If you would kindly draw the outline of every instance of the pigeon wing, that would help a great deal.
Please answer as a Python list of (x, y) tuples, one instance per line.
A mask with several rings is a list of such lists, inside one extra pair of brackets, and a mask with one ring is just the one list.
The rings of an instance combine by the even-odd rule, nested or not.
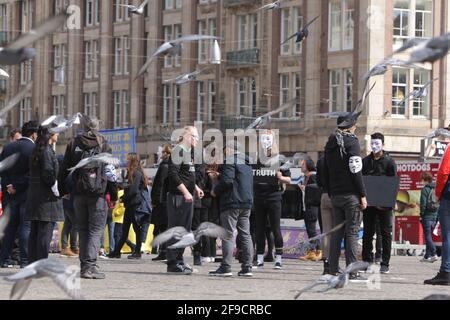
[(320, 17), (320, 15), (316, 17), (309, 22), (304, 26), (303, 30), (307, 30), (308, 27)]
[(21, 279), (23, 280), (18, 280), (13, 286), (10, 293), (10, 300), (20, 300), (23, 296), (29, 287), (31, 283), (32, 279)]
[(186, 41), (191, 41), (204, 40), (213, 39), (218, 40), (219, 38), (215, 36), (202, 35), (198, 35), (194, 34), (192, 35), (188, 35), (184, 36), (171, 40), (170, 41), (170, 42), (172, 45)]
[(62, 26), (69, 16), (66, 12), (58, 15), (51, 18), (45, 22), (35, 29), (21, 36), (16, 40), (6, 47), (7, 49), (14, 50), (19, 50), (33, 44), (35, 42), (47, 35), (51, 34), (55, 31), (61, 26)]
[(173, 227), (162, 233), (153, 239), (152, 244), (154, 246), (160, 245), (167, 242), (168, 241), (173, 238), (177, 239), (177, 240), (181, 239), (182, 236), (188, 233), (188, 231), (183, 227)]
[(296, 295), (295, 294), (294, 299), (298, 299), (299, 296), (305, 292), (310, 290), (315, 287), (322, 284), (325, 284), (317, 280), (315, 282), (298, 291)]
[(142, 9), (147, 5), (148, 1), (149, 0), (146, 0), (144, 1), (139, 5), (137, 9), (139, 10)]
[(222, 227), (210, 222), (204, 222), (199, 225), (199, 226), (194, 232), (195, 238), (198, 239), (202, 236), (205, 236), (214, 238), (227, 239), (229, 236), (228, 232)]
[(280, 44), (281, 45), (283, 45), (289, 41), (293, 38), (297, 36), (298, 34), (298, 32), (295, 33), (287, 38), (287, 39)]
[(75, 300), (84, 300), (84, 297), (82, 296), (80, 288), (76, 284), (77, 278), (76, 280), (77, 274), (75, 273), (76, 274), (66, 272), (62, 274), (55, 274), (50, 276), (57, 286), (63, 290), (68, 296)]
[(269, 112), (261, 117), (269, 117), (276, 114), (281, 112), (288, 108), (293, 106), (294, 104), (298, 102), (298, 97), (296, 97), (288, 101), (277, 109)]
[(18, 159), (20, 155), (19, 153), (16, 153), (9, 156), (2, 161), (0, 163), (0, 172), (7, 170), (13, 166), (16, 162)]
[(8, 102), (5, 106), (5, 107), (0, 110), (0, 118), (2, 117), (13, 108), (20, 103), (25, 96), (32, 87), (32, 82), (29, 82), (23, 90), (21, 91)]
[(367, 269), (367, 268), (370, 264), (367, 262), (353, 262), (344, 270), (344, 274), (348, 274), (356, 272)]
[(403, 46), (398, 49), (393, 53), (397, 54), (398, 53), (403, 52), (411, 48), (419, 45), (419, 44), (423, 43), (429, 40), (422, 38), (414, 38), (407, 40)]
[(344, 222), (340, 224), (333, 228), (327, 232), (311, 238), (307, 240), (309, 241), (308, 242), (316, 241), (317, 240), (321, 240), (321, 239), (326, 237), (336, 232), (345, 226), (346, 222)]

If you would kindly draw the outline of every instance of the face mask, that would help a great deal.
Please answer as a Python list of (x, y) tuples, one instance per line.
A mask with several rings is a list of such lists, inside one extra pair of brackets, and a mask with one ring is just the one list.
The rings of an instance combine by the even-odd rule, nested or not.
[(377, 153), (381, 151), (383, 146), (382, 140), (380, 139), (372, 139), (371, 142), (371, 148), (373, 152), (373, 153)]
[(349, 166), (350, 172), (354, 174), (360, 172), (362, 169), (362, 161), (361, 157), (357, 156), (353, 156), (349, 158)]
[(261, 147), (264, 149), (270, 149), (272, 147), (273, 143), (273, 136), (271, 135), (263, 134), (262, 136), (261, 134), (260, 141)]

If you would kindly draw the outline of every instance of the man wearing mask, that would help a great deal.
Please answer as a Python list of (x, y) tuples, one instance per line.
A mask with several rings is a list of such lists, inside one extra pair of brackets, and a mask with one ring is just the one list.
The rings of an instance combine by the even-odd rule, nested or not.
[(11, 252), (17, 230), (19, 230), (20, 266), (25, 267), (28, 263), (28, 241), (30, 234), (31, 225), (29, 221), (24, 220), (26, 208), (25, 207), (29, 183), (29, 173), (30, 157), (35, 146), (39, 124), (35, 121), (29, 121), (23, 125), (22, 130), (23, 137), (16, 141), (5, 146), (0, 157), (0, 161), (16, 153), (20, 155), (14, 166), (10, 169), (2, 173), (1, 179), (4, 201), (7, 202), (10, 210), (11, 219), (6, 229), (1, 250), (0, 261), (0, 266), (4, 268), (7, 267), (12, 267), (7, 261)]
[[(376, 221), (378, 216), (380, 227), (381, 235), (376, 234), (382, 238), (382, 258), (380, 272), (385, 274), (389, 272), (389, 265), (391, 252), (392, 236), (393, 208), (389, 208), (369, 206), (364, 212), (363, 217), (364, 230), (363, 243), (363, 261), (371, 263), (374, 263), (373, 250), (373, 239), (376, 228)], [(397, 171), (395, 162), (387, 152), (383, 150), (384, 144), (384, 135), (378, 132), (371, 135), (371, 145), (372, 153), (363, 159), (363, 175), (380, 176), (397, 176)]]
[[(359, 141), (355, 134), (357, 120), (360, 114), (347, 113), (338, 117), (337, 122), (338, 129), (330, 136), (325, 148), (325, 164), (323, 167), (323, 177), (322, 181), (331, 198), (333, 210), (332, 224), (334, 228), (345, 221), (345, 227), (340, 229), (333, 234), (331, 239), (330, 254), (330, 274), (337, 274), (339, 270), (339, 259), (341, 251), (341, 242), (345, 234), (345, 254), (347, 266), (357, 261), (358, 234), (362, 218), (362, 211), (367, 208), (366, 192), (362, 177), (362, 162)], [(368, 281), (356, 273), (350, 274), (350, 281)]]

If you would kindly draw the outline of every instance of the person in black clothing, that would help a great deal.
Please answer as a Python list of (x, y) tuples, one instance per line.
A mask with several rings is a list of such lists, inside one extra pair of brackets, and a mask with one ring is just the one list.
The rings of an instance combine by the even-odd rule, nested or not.
[(289, 169), (285, 170), (279, 168), (280, 163), (279, 158), (278, 148), (274, 141), (274, 137), (271, 129), (260, 135), (260, 152), (265, 154), (268, 158), (267, 162), (261, 163), (261, 157), (256, 165), (253, 166), (254, 182), (254, 208), (256, 224), (257, 268), (264, 267), (264, 258), (267, 224), (267, 218), (270, 222), (270, 227), (274, 234), (275, 250), (275, 269), (282, 269), (283, 239), (280, 225), (281, 219), (281, 208), (283, 189), (283, 184), (289, 184), (291, 174)]
[(50, 133), (48, 127), (40, 127), (38, 131), (38, 136), (34, 150), (31, 156), (30, 169), (30, 180), (26, 205), (26, 220), (31, 221), (31, 228), (29, 242), (29, 263), (48, 258), (49, 249), (53, 233), (53, 223), (64, 220), (62, 204), (59, 195), (57, 179), (59, 170), (59, 164), (52, 146), (57, 142), (58, 137), (57, 133)]
[(11, 253), (17, 231), (19, 232), (20, 263), (21, 267), (25, 267), (28, 263), (28, 242), (31, 226), (30, 221), (25, 221), (26, 205), (26, 201), (29, 183), (30, 158), (35, 146), (35, 142), (39, 125), (36, 121), (31, 121), (24, 124), (22, 128), (23, 137), (16, 141), (5, 146), (0, 157), (0, 161), (18, 152), (20, 155), (14, 166), (8, 170), (2, 172), (1, 177), (1, 182), (3, 194), (3, 205), (7, 204), (10, 212), (10, 221), (5, 231), (5, 235), (3, 239), (0, 257), (0, 267), (12, 267), (7, 261)]
[[(347, 266), (357, 261), (358, 234), (362, 218), (361, 209), (365, 209), (367, 205), (366, 192), (362, 177), (362, 163), (360, 147), (358, 139), (354, 133), (356, 129), (356, 124), (359, 114), (348, 113), (345, 115), (341, 115), (337, 120), (338, 129), (330, 136), (325, 148), (325, 166), (323, 166), (323, 182), (331, 197), (333, 208), (333, 228), (345, 221), (345, 230), (341, 229), (333, 234), (331, 239), (330, 258), (330, 272), (334, 274), (339, 272), (339, 260), (341, 249), (341, 242), (345, 231), (345, 253)], [(349, 275), (354, 280), (360, 276), (356, 273)]]
[[(193, 161), (193, 151), (199, 140), (198, 130), (195, 127), (190, 126), (183, 128), (183, 133), (178, 142), (178, 144), (173, 150), (169, 160), (167, 205), (168, 221), (168, 228), (180, 226), (185, 228), (186, 230), (190, 230), (192, 224), (194, 195), (196, 195), (201, 199), (204, 195), (203, 191), (196, 185), (195, 167)], [(184, 263), (183, 254), (185, 249), (167, 249), (167, 272), (174, 273), (191, 274), (193, 270), (191, 267)], [(173, 238), (167, 242), (167, 247), (175, 243), (177, 240)]]
[[(153, 236), (155, 237), (159, 234), (167, 230), (168, 219), (167, 214), (167, 207), (166, 203), (167, 197), (167, 182), (169, 165), (168, 161), (171, 153), (171, 149), (170, 145), (165, 145), (162, 150), (161, 161), (158, 167), (158, 169), (154, 178), (151, 195), (153, 209), (152, 216), (152, 222), (154, 226)], [(158, 249), (158, 256), (151, 260), (154, 261), (166, 260), (166, 244), (161, 244)]]
[[(76, 223), (79, 234), (79, 256), (81, 268), (81, 278), (90, 279), (105, 279), (105, 274), (99, 272), (98, 267), (96, 263), (100, 246), (100, 240), (105, 229), (107, 214), (107, 206), (105, 196), (106, 192), (110, 194), (113, 207), (117, 201), (117, 184), (108, 181), (104, 165), (95, 165), (94, 167), (82, 168), (75, 170), (71, 176), (75, 187), (73, 192), (75, 216)], [(58, 181), (58, 185), (60, 189), (60, 193), (63, 197), (68, 196), (69, 192), (66, 187), (66, 180), (69, 174), (68, 169), (77, 165), (83, 157), (104, 152), (111, 153), (111, 149), (106, 140), (98, 131), (99, 124), (97, 119), (91, 119), (83, 114), (81, 121), (82, 131), (72, 140), (68, 143)]]
[(124, 193), (123, 200), (125, 207), (124, 219), (122, 227), (122, 232), (121, 237), (117, 245), (115, 245), (114, 252), (109, 256), (112, 258), (120, 258), (122, 248), (128, 238), (130, 226), (132, 225), (136, 238), (134, 252), (128, 256), (128, 259), (141, 259), (141, 247), (143, 239), (141, 239), (143, 234), (142, 230), (144, 221), (138, 218), (136, 210), (141, 204), (142, 200), (141, 195), (141, 191), (147, 188), (148, 181), (141, 166), (139, 156), (135, 153), (128, 153), (128, 184), (124, 189)]
[[(389, 265), (391, 253), (393, 218), (393, 208), (385, 208), (369, 206), (364, 212), (363, 219), (364, 226), (363, 247), (363, 260), (370, 263), (374, 263), (373, 250), (373, 239), (376, 229), (376, 218), (378, 217), (380, 226), (382, 246), (382, 257), (380, 273), (389, 273)], [(374, 176), (397, 176), (397, 170), (395, 162), (386, 151), (383, 150), (384, 142), (384, 135), (380, 133), (375, 133), (371, 135), (371, 144), (372, 150), (371, 154), (364, 158), (362, 162), (363, 164), (362, 174)]]

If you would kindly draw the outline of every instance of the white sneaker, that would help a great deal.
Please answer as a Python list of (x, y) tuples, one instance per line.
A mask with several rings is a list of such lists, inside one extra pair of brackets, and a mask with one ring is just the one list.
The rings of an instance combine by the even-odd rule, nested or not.
[(438, 260), (438, 258), (436, 255), (428, 258), (425, 258), (425, 257), (420, 260), (422, 262), (434, 263), (434, 262)]
[(212, 262), (211, 261), (210, 257), (202, 257), (202, 262), (208, 263)]

